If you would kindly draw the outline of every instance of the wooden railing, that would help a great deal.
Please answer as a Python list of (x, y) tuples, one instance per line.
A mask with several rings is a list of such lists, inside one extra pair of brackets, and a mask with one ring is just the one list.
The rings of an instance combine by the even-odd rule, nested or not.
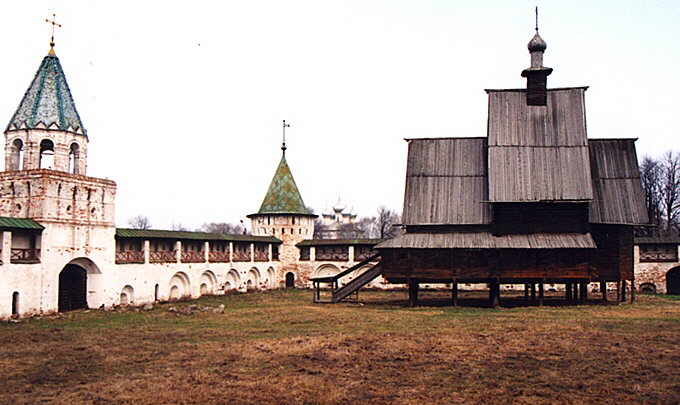
[[(359, 269), (380, 259), (380, 254), (377, 253), (341, 272), (335, 275), (329, 276), (315, 277), (309, 278), (313, 283), (314, 293), (313, 302), (318, 303), (324, 302), (333, 303), (339, 302), (353, 292), (358, 292), (359, 289), (375, 278), (380, 274), (380, 263), (375, 264), (360, 275), (338, 290), (340, 279)], [(330, 284), (330, 301), (322, 300), (321, 294), (322, 284)]]
[(168, 251), (149, 251), (149, 259), (150, 263), (172, 263), (176, 262), (176, 250), (170, 250)]
[(268, 248), (267, 250), (257, 249), (257, 247), (254, 251), (254, 261), (261, 262), (265, 262), (269, 260), (268, 256)]
[(11, 256), (10, 263), (23, 263), (25, 264), (40, 263), (40, 249), (22, 248), (11, 248)]
[(310, 259), (310, 254), (311, 248), (309, 247), (301, 247), (300, 250), (300, 261), (309, 261)]
[(228, 251), (209, 251), (209, 261), (217, 263), (222, 262), (222, 263), (231, 261), (230, 260), (229, 253)]
[(374, 255), (379, 252), (376, 251), (371, 248), (367, 248), (359, 247), (355, 246), (354, 255), (354, 261), (362, 261)]
[(233, 256), (232, 260), (235, 262), (239, 262), (250, 261), (251, 259), (250, 254), (250, 250), (241, 250), (235, 249), (233, 252)]
[(115, 260), (116, 264), (131, 264), (135, 263), (144, 264), (144, 251), (140, 250), (127, 250), (125, 251), (116, 251), (116, 258)]
[(200, 263), (205, 262), (205, 255), (203, 251), (182, 251), (181, 254), (181, 262), (186, 263)]
[(315, 255), (315, 261), (349, 261), (349, 252), (348, 247), (330, 248), (323, 248), (317, 247)]

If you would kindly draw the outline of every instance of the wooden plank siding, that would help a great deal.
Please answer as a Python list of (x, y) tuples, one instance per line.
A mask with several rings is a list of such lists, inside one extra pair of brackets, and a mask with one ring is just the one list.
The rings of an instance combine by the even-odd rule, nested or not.
[(486, 159), (486, 142), (484, 138), (442, 138), (409, 140), (409, 144), (403, 217), (403, 223), (409, 225), (464, 224), (488, 224), (491, 220), (491, 209), (488, 202)]
[(584, 92), (586, 88), (555, 89), (548, 90), (547, 107), (526, 105), (525, 90), (499, 91), (487, 90), (489, 97), (488, 141), (489, 197), (492, 202), (516, 202), (582, 200), (592, 200), (592, 189), (590, 175), (588, 147), (585, 122)]
[(451, 282), (455, 276), (457, 281), (462, 283), (485, 282), (498, 278), (505, 283), (509, 283), (533, 279), (544, 279), (548, 282), (569, 279), (591, 279), (594, 275), (589, 264), (590, 254), (588, 250), (580, 249), (517, 249), (476, 251), (463, 249), (410, 249), (384, 251), (381, 262), (384, 277), (392, 282), (402, 282), (410, 277), (425, 281)]
[(633, 225), (647, 224), (649, 220), (644, 201), (644, 193), (642, 189), (635, 147), (635, 139), (590, 139), (589, 145), (591, 173), (594, 193), (594, 198), (590, 205), (590, 223), (626, 224)]

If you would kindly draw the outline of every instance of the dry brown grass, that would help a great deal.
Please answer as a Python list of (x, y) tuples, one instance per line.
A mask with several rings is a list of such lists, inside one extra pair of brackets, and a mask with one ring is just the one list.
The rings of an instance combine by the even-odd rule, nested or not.
[(680, 300), (643, 296), (635, 305), (585, 305), (573, 307), (520, 307), (507, 309), (459, 308), (437, 306), (446, 301), (446, 293), (425, 293), (426, 306), (413, 309), (404, 308), (404, 292), (362, 292), (363, 305), (312, 305), (310, 291), (277, 291), (265, 293), (204, 298), (197, 302), (201, 305), (227, 305), (225, 314), (206, 312), (184, 315), (168, 312), (169, 303), (148, 312), (73, 312), (65, 319), (47, 318), (0, 325), (0, 403), (27, 404), (43, 403), (72, 404), (221, 404), (234, 403), (317, 404), (389, 403), (404, 404), (485, 403), (545, 404), (618, 403), (678, 403), (680, 399)]

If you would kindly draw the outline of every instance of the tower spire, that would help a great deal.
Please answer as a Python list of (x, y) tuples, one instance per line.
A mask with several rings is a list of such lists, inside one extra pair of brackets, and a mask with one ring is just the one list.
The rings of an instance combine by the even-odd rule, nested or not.
[(283, 131), (283, 139), (281, 149), (283, 152), (284, 157), (285, 155), (285, 151), (287, 150), (286, 143), (285, 132), (287, 127), (290, 127), (290, 124), (287, 124), (285, 119), (284, 118), (282, 127)]
[(52, 15), (52, 20), (48, 19), (45, 19), (45, 22), (51, 24), (52, 26), (51, 36), (50, 43), (50, 49), (48, 53), (49, 56), (56, 56), (56, 54), (54, 50), (54, 46), (55, 44), (54, 39), (55, 27), (60, 27), (61, 29), (62, 25), (56, 22), (56, 15), (54, 12)]

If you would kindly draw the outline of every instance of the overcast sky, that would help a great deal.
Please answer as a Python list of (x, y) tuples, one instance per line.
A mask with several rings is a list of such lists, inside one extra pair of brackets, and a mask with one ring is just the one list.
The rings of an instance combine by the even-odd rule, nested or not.
[[(89, 138), (88, 175), (113, 179), (118, 183), (117, 224), (126, 225), (128, 218), (140, 213), (149, 216), (155, 228), (165, 228), (176, 222), (194, 228), (205, 222), (235, 222), (258, 210), (280, 158), (281, 119), (289, 121), (287, 158), (306, 204), (319, 212), (340, 197), (361, 216), (373, 214), (380, 204), (402, 211), (407, 137), (486, 136), (487, 102), (483, 88), (518, 88), (526, 86), (519, 73), (530, 64), (526, 45), (533, 34), (533, 1), (458, 1), (392, 0), (322, 1), (272, 0), (244, 1), (2, 1), (0, 33), (4, 53), (0, 83), (0, 119), (8, 123), (48, 49), (49, 26), (42, 21), (54, 11), (63, 26), (56, 34), (56, 49)], [(540, 1), (540, 31), (548, 46), (544, 64), (555, 69), (549, 80), (549, 87), (589, 85), (586, 97), (588, 137), (637, 137), (638, 156), (659, 154), (670, 148), (680, 149), (678, 106), (680, 54), (680, 1)]]

